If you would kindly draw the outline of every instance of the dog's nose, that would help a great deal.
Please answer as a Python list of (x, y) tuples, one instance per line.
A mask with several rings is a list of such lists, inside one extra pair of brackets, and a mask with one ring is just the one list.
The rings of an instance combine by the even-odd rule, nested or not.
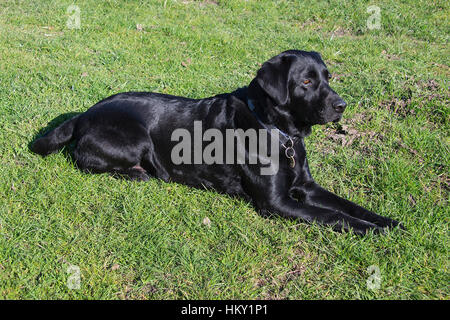
[(344, 112), (345, 109), (347, 105), (346, 102), (341, 99), (337, 101), (333, 104), (333, 109), (334, 107), (335, 111), (340, 113)]

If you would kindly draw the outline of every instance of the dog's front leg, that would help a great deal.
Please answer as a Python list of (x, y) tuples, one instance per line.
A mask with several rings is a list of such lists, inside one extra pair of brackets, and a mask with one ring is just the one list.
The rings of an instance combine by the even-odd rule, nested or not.
[(294, 187), (292, 191), (300, 195), (301, 201), (309, 205), (316, 206), (320, 206), (331, 210), (335, 210), (356, 218), (362, 220), (375, 224), (380, 227), (395, 227), (398, 225), (402, 228), (404, 228), (399, 222), (389, 218), (378, 215), (348, 200), (342, 198), (323, 188), (314, 182), (309, 182), (301, 186)]
[(373, 223), (359, 219), (338, 211), (308, 204), (302, 203), (288, 196), (283, 197), (271, 197), (271, 199), (264, 201), (263, 206), (258, 206), (264, 211), (274, 213), (287, 218), (294, 218), (309, 222), (315, 222), (326, 225), (331, 225), (334, 229), (339, 231), (343, 229), (347, 231), (351, 229), (358, 234), (365, 234), (371, 229), (378, 233), (383, 229)]

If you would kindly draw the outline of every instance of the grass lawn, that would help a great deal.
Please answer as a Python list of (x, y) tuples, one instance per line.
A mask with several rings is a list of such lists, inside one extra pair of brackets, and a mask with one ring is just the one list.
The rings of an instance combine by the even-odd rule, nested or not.
[[(67, 28), (69, 1), (8, 1), (0, 1), (0, 298), (9, 299), (301, 299), (449, 299), (449, 113), (449, 59), (450, 7), (448, 1), (307, 1), (132, 1), (76, 1), (80, 11), (80, 29)], [(118, 180), (108, 175), (83, 175), (62, 152), (43, 158), (29, 152), (28, 145), (43, 127), (60, 114), (84, 111), (98, 101), (114, 93), (134, 90), (151, 91), (200, 98), (231, 91), (249, 83), (262, 62), (287, 49), (319, 50), (334, 76), (331, 85), (349, 104), (342, 123), (316, 127), (306, 141), (311, 170), (317, 181), (328, 189), (378, 213), (403, 222), (408, 231), (392, 230), (385, 235), (360, 237), (350, 233), (336, 233), (327, 228), (276, 218), (263, 218), (245, 201), (154, 179), (145, 183)], [(367, 28), (368, 6), (374, 4), (380, 8), (380, 30)], [(69, 289), (67, 285), (76, 274), (70, 266), (80, 268), (80, 289)], [(373, 282), (379, 269), (380, 283)]]

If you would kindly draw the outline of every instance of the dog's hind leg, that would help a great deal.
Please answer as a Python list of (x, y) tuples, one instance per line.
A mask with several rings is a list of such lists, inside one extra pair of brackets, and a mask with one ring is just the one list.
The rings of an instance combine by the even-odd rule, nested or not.
[(146, 171), (150, 175), (162, 180), (168, 182), (170, 178), (170, 175), (162, 164), (162, 161), (154, 150), (152, 141), (150, 141), (149, 147), (147, 151), (143, 155), (140, 164), (142, 166), (141, 169)]
[(123, 170), (115, 172), (119, 177), (130, 180), (141, 181), (147, 181), (151, 178), (150, 177), (147, 173), (148, 172), (139, 165), (136, 165), (132, 167), (125, 170)]
[(73, 153), (73, 157), (78, 167), (83, 171), (91, 173), (110, 173), (117, 177), (132, 180), (146, 181), (149, 180), (149, 174), (141, 165), (142, 158), (147, 152), (150, 147), (150, 140), (146, 132), (142, 132), (133, 136), (129, 135), (125, 139), (117, 135), (105, 135), (91, 130), (82, 137), (78, 142)]
[(80, 156), (81, 152), (77, 149), (74, 153), (74, 157), (77, 165), (82, 171), (89, 173), (111, 173), (114, 177), (138, 181), (148, 181), (150, 177), (145, 169), (141, 167), (138, 161), (134, 161), (127, 164), (122, 162), (122, 161), (115, 163), (109, 159), (106, 161), (103, 159), (92, 154), (88, 154), (84, 153)]

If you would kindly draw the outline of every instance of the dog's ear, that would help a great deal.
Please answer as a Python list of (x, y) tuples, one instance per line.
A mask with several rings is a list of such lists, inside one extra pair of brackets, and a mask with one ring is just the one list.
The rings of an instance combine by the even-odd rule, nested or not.
[(289, 88), (288, 84), (289, 80), (289, 72), (294, 56), (286, 54), (281, 54), (272, 58), (263, 64), (257, 73), (256, 80), (259, 85), (274, 102), (278, 105), (285, 105), (289, 103)]

